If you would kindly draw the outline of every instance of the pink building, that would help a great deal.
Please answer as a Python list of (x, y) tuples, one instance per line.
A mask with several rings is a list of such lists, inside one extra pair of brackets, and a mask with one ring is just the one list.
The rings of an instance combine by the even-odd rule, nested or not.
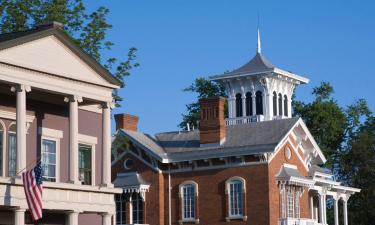
[(17, 225), (30, 224), (30, 217), (26, 211), (27, 205), (20, 175), (23, 170), (32, 168), (38, 159), (41, 159), (44, 171), (43, 196), (44, 213), (43, 224), (102, 224), (107, 225), (111, 224), (115, 209), (114, 194), (119, 192), (111, 183), (111, 139), (110, 118), (113, 90), (121, 87), (121, 82), (113, 77), (110, 73), (75, 45), (62, 29), (62, 24), (53, 23), (39, 26), (31, 30), (0, 35), (0, 225)]

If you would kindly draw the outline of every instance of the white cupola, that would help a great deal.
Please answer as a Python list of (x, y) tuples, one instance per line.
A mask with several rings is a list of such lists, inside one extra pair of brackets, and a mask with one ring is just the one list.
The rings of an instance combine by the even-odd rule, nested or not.
[(295, 85), (309, 83), (308, 79), (293, 73), (277, 68), (272, 64), (262, 55), (261, 50), (260, 34), (258, 28), (258, 38), (256, 55), (246, 64), (230, 72), (219, 75), (211, 76), (210, 80), (223, 84), (226, 90), (228, 97), (228, 103), (229, 117), (227, 120), (227, 125), (231, 125), (252, 122), (256, 122), (268, 120), (288, 118), (292, 117), (291, 101)]

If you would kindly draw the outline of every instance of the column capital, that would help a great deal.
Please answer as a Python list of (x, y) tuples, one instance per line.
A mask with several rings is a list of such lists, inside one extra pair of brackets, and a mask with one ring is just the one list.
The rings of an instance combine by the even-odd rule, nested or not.
[(14, 84), (16, 85), (12, 85), (11, 88), (11, 92), (21, 92), (25, 91), (26, 92), (30, 92), (31, 90), (31, 86), (27, 85), (19, 84)]
[(83, 101), (83, 98), (80, 96), (73, 95), (71, 96), (64, 97), (64, 102), (77, 102), (79, 103)]
[(13, 211), (18, 212), (24, 212), (28, 209), (24, 208), (21, 208), (17, 207), (19, 208), (14, 208)]
[(344, 203), (347, 203), (348, 199), (349, 201), (350, 195), (351, 194), (347, 194), (345, 195), (340, 197)]
[(102, 102), (100, 105), (101, 108), (103, 109), (107, 109), (107, 108), (111, 109), (115, 108), (115, 103), (111, 102)]

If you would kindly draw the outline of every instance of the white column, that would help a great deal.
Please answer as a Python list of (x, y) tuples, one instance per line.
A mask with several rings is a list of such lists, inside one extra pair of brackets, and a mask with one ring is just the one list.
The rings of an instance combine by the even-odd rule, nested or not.
[(267, 93), (266, 95), (267, 97), (266, 96), (267, 101), (266, 102), (267, 106), (266, 104), (267, 112), (267, 117), (266, 115), (267, 120), (272, 120), (273, 116), (273, 97), (272, 93)]
[(111, 225), (112, 223), (112, 215), (108, 213), (103, 213), (102, 216), (102, 225)]
[(229, 118), (233, 118), (233, 115), (232, 110), (233, 110), (232, 107), (233, 109), (232, 99), (230, 96), (228, 99), (228, 116)]
[(24, 170), (26, 166), (26, 111), (26, 93), (31, 91), (31, 90), (30, 86), (20, 84), (15, 86), (11, 87), (11, 91), (16, 93), (16, 117), (17, 141), (16, 146), (17, 144), (17, 155), (16, 172), (17, 174)]
[(255, 91), (253, 91), (252, 97), (253, 115), (254, 117), (256, 114), (256, 98)]
[(111, 112), (111, 108), (110, 110), (111, 103), (105, 103), (103, 104), (102, 105), (102, 134), (103, 138), (102, 145), (102, 153), (103, 167), (102, 184), (103, 186), (112, 187), (111, 180), (111, 117), (110, 119)]
[(335, 197), (333, 198), (334, 202), (334, 225), (339, 225), (338, 214), (338, 198)]
[(25, 211), (27, 210), (20, 208), (14, 210), (14, 224), (17, 225), (25, 225)]
[(66, 225), (78, 225), (78, 220), (79, 212), (73, 211), (69, 212), (68, 211), (67, 216)]
[(67, 97), (63, 100), (66, 102), (69, 102), (69, 140), (70, 140), (69, 147), (70, 151), (69, 164), (69, 180), (70, 182), (75, 184), (79, 184), (78, 173), (78, 102), (82, 102), (82, 98), (75, 96), (70, 96), (72, 97)]
[(347, 198), (346, 198), (344, 199), (343, 200), (343, 213), (344, 221), (344, 225), (348, 225), (348, 220), (347, 205)]
[(312, 194), (310, 197), (310, 207), (311, 219), (314, 219), (314, 197)]
[(246, 96), (244, 93), (242, 96), (242, 113), (243, 117), (246, 117)]
[(288, 117), (291, 118), (292, 116), (292, 100), (291, 97), (290, 99), (288, 95)]
[(326, 204), (326, 196), (324, 193), (323, 198), (323, 220), (324, 224), (327, 224), (327, 220), (326, 209), (327, 209)]
[(319, 194), (319, 219), (318, 221), (323, 224), (324, 224), (324, 195), (320, 193)]

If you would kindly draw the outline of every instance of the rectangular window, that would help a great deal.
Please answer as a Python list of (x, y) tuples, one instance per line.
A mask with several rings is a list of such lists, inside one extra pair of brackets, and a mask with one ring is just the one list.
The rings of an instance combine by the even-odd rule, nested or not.
[(194, 185), (189, 184), (182, 187), (183, 194), (183, 219), (189, 220), (194, 219), (195, 219), (195, 190)]
[(115, 196), (116, 204), (116, 224), (119, 225), (126, 224), (126, 194), (124, 193), (120, 194), (116, 194)]
[(16, 134), (14, 133), (9, 133), (8, 147), (8, 176), (11, 177), (15, 176), (16, 174), (16, 162), (17, 158), (16, 149)]
[(293, 218), (294, 218), (294, 198), (292, 190), (288, 190), (287, 198), (288, 202), (287, 200), (288, 204), (288, 217)]
[(236, 181), (229, 183), (230, 193), (230, 216), (234, 216), (234, 217), (243, 215), (243, 197), (242, 186), (242, 182)]
[(92, 170), (92, 147), (88, 145), (79, 144), (79, 177), (81, 182), (85, 185), (91, 185), (92, 183), (92, 176), (91, 178)]
[(132, 201), (133, 219), (132, 224), (143, 224), (144, 222), (143, 213), (144, 209), (143, 211), (144, 204), (143, 206), (143, 200), (139, 193), (133, 193), (132, 196)]
[(56, 182), (56, 141), (46, 139), (42, 139), (41, 159), (43, 171), (43, 180), (47, 181)]

